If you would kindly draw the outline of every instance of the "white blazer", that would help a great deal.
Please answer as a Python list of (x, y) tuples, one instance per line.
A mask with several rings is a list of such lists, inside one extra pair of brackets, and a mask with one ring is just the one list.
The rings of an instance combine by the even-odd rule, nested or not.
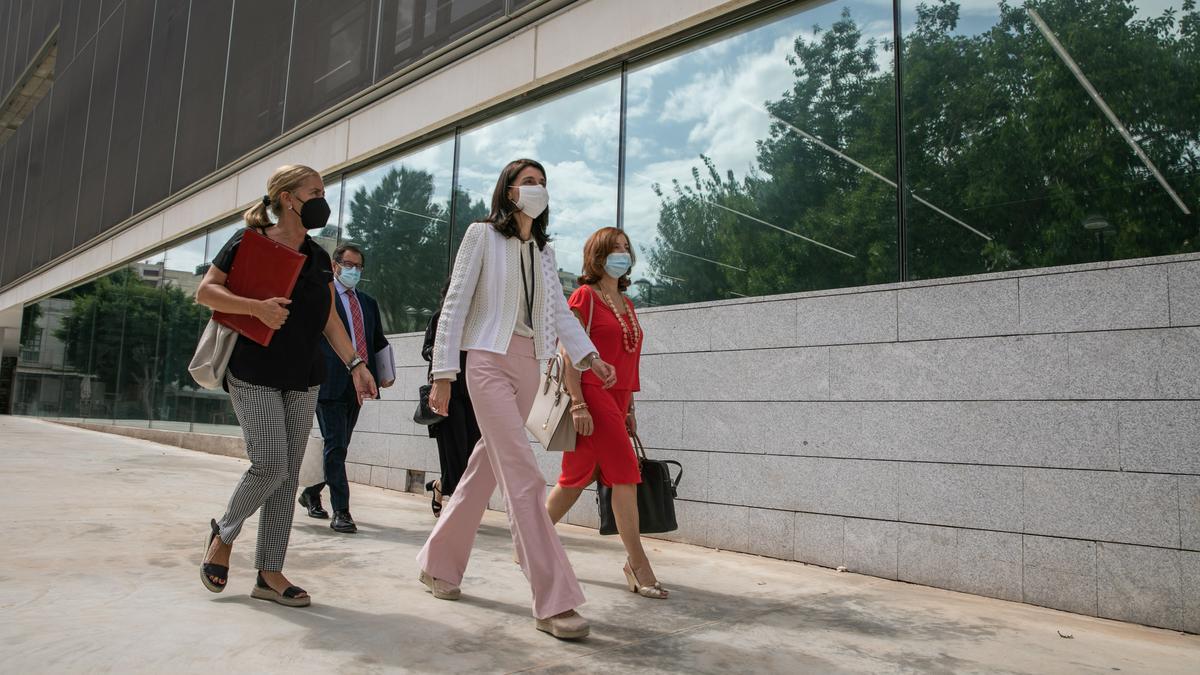
[[(501, 354), (506, 353), (518, 319), (520, 303), (524, 301), (520, 259), (522, 242), (516, 237), (504, 237), (491, 223), (477, 222), (468, 228), (461, 242), (441, 312), (432, 353), (432, 374), (434, 379), (456, 379), (460, 361), (459, 350), (482, 350)], [(532, 316), (536, 358), (544, 360), (552, 356), (559, 339), (574, 363), (583, 371), (582, 361), (597, 350), (568, 306), (564, 297), (553, 248), (548, 243), (543, 250), (533, 249), (535, 264), (540, 264), (541, 271)]]

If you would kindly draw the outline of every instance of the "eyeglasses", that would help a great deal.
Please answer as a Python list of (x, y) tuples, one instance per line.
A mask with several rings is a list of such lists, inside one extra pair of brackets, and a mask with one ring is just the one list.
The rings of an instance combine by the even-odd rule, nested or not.
[(364, 264), (346, 262), (338, 259), (337, 264), (346, 268), (355, 268), (360, 270), (364, 269)]

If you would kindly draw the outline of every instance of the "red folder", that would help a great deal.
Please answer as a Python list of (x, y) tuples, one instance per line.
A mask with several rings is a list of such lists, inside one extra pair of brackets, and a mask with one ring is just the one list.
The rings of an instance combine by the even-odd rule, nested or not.
[[(234, 295), (260, 300), (276, 297), (290, 298), (306, 259), (305, 255), (289, 247), (247, 228), (244, 232), (226, 281), (225, 285)], [(254, 316), (214, 312), (212, 319), (262, 346), (268, 346), (275, 331)]]

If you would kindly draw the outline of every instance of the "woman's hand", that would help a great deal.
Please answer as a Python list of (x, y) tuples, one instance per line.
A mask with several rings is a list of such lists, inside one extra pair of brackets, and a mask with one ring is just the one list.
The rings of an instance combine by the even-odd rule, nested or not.
[(594, 423), (589, 411), (585, 408), (571, 413), (575, 429), (578, 434), (584, 436), (591, 436), (594, 430)]
[(266, 300), (256, 301), (251, 307), (252, 315), (273, 330), (278, 330), (285, 322), (289, 314), (287, 307), (291, 302), (289, 298), (275, 297)]
[(627, 430), (631, 436), (637, 436), (637, 422), (634, 410), (630, 408), (627, 414), (626, 423)]
[(354, 383), (357, 395), (358, 402), (360, 407), (365, 399), (374, 399), (378, 394), (375, 380), (364, 363), (361, 367), (356, 366), (351, 373), (352, 379)]
[(439, 415), (448, 416), (448, 408), (451, 396), (451, 381), (448, 379), (438, 379), (433, 382), (428, 399), (429, 406), (432, 412)]
[(594, 374), (602, 380), (603, 387), (607, 390), (616, 384), (617, 377), (614, 368), (597, 356), (590, 362), (590, 368)]

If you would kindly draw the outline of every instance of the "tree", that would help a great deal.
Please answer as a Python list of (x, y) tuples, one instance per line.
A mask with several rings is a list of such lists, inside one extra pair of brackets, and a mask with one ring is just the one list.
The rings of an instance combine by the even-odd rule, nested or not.
[(187, 367), (194, 350), (198, 329), (207, 319), (207, 311), (180, 289), (172, 286), (156, 287), (142, 281), (133, 269), (123, 268), (76, 292), (70, 312), (56, 331), (56, 337), (64, 342), (67, 362), (86, 375), (97, 377), (109, 385), (110, 390), (131, 394), (146, 419), (155, 419), (155, 400), (157, 385), (182, 387), (191, 383)]
[[(402, 166), (388, 171), (374, 186), (357, 189), (350, 203), (351, 218), (346, 227), (349, 240), (363, 247), (366, 259), (363, 285), (379, 302), (385, 328), (388, 332), (407, 332), (423, 330), (429, 317), (438, 306), (441, 287), (448, 273), (450, 202), (442, 203), (435, 200), (434, 175)], [(486, 214), (482, 202), (472, 203), (465, 192), (458, 194), (459, 222), (465, 217), (476, 219)]]
[[(959, 5), (950, 0), (919, 5), (916, 22), (902, 42), (907, 226), (911, 277), (924, 278), (1198, 250), (1196, 195), (1200, 193), (1200, 17), (1193, 0), (1158, 17), (1138, 18), (1133, 0), (1049, 0), (1026, 3), (1044, 19), (1193, 212), (1186, 216), (1169, 198), (1064, 65), (1026, 9), (1000, 2), (997, 25), (977, 35), (958, 35)], [(894, 45), (864, 39), (848, 8), (831, 27), (797, 37), (788, 60), (795, 77), (792, 88), (777, 100), (763, 102), (773, 121), (768, 136), (757, 144), (757, 169), (739, 180), (702, 156), (689, 181), (656, 188), (661, 199), (658, 238), (649, 263), (666, 287), (655, 288), (656, 301), (681, 302), (897, 281), (895, 91), (892, 69), (879, 69), (879, 50), (890, 51)], [(1082, 226), (1084, 222), (1115, 227), (1107, 242)], [(679, 251), (720, 262), (723, 266), (685, 256)]]

